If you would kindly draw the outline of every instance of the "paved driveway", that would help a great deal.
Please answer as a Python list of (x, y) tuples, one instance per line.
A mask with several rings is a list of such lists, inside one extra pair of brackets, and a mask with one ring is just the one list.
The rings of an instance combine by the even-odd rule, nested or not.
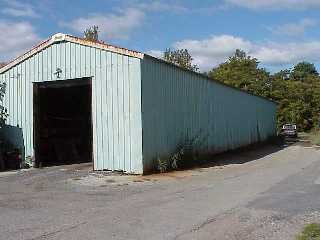
[(216, 164), (193, 170), (162, 175), (142, 176), (122, 176), (106, 174), (89, 174), (90, 165), (80, 165), (53, 167), (44, 169), (5, 173), (0, 173), (0, 239), (136, 239), (291, 239), (306, 222), (320, 221), (320, 151), (313, 148), (295, 145), (282, 149), (270, 146), (246, 152), (221, 155), (215, 159)]

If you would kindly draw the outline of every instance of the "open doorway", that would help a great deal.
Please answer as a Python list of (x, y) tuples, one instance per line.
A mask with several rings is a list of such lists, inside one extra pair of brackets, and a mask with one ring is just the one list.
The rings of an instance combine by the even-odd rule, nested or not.
[(71, 164), (77, 163), (92, 162), (92, 111), (91, 78), (76, 79), (50, 82), (34, 83), (34, 135), (35, 163), (37, 167), (44, 166)]

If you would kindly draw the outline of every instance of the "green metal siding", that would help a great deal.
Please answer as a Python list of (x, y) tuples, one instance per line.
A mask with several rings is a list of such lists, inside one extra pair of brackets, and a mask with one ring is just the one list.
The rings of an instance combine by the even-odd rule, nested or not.
[(275, 134), (275, 120), (276, 104), (265, 99), (246, 93), (207, 79), (199, 75), (149, 57), (146, 55), (142, 62), (142, 115), (143, 137), (143, 165), (144, 171), (149, 171), (154, 169), (156, 165), (155, 158), (172, 153), (185, 136), (194, 137), (198, 135), (203, 135), (206, 140), (203, 151), (212, 152), (220, 152), (244, 146), (258, 141), (262, 141)]
[[(122, 170), (133, 173), (142, 173), (142, 143), (141, 110), (141, 84), (140, 59), (119, 54), (96, 48), (68, 42), (60, 42), (52, 45), (10, 69), (0, 75), (0, 80), (7, 82), (7, 92), (4, 101), (9, 113), (8, 124), (12, 126), (20, 126), (23, 132), (26, 156), (33, 156), (33, 89), (32, 82), (63, 80), (87, 77), (92, 77), (93, 145), (95, 170)], [(57, 79), (54, 73), (58, 67), (62, 70), (61, 78)]]

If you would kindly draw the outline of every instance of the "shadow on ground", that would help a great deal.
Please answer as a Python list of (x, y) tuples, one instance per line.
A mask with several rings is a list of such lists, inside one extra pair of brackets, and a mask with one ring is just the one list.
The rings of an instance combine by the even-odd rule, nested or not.
[(223, 166), (237, 164), (243, 164), (248, 162), (255, 161), (269, 155), (279, 151), (285, 148), (285, 146), (276, 144), (263, 144), (263, 145), (248, 147), (248, 148), (236, 150), (224, 153), (218, 154), (214, 156), (213, 156), (203, 165), (199, 167), (206, 168), (206, 167)]
[(303, 138), (285, 138), (283, 139), (278, 139), (274, 142), (270, 143), (264, 143), (258, 144), (243, 148), (235, 150), (214, 155), (205, 160), (205, 163), (200, 165), (194, 168), (209, 168), (219, 166), (224, 166), (236, 164), (243, 164), (248, 162), (255, 161), (264, 157), (282, 150), (288, 147), (293, 145), (297, 145), (307, 147), (311, 146), (311, 143)]

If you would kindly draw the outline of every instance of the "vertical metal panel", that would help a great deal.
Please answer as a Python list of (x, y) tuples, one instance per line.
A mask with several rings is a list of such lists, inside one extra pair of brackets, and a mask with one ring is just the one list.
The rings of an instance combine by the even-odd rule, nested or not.
[[(116, 53), (68, 42), (61, 42), (52, 45), (0, 75), (0, 79), (8, 84), (4, 102), (9, 112), (8, 124), (14, 126), (19, 125), (23, 130), (26, 157), (33, 156), (33, 93), (32, 82), (37, 82), (63, 80), (85, 77), (92, 77), (92, 87), (93, 145), (94, 165), (96, 170), (121, 170), (134, 173), (142, 173), (142, 137), (141, 114), (141, 82), (140, 59), (121, 55)], [(57, 68), (62, 69), (61, 78), (57, 79), (55, 73)]]
[(196, 136), (200, 136), (204, 138), (203, 151), (215, 153), (244, 146), (261, 140), (262, 141), (275, 134), (275, 119), (276, 105), (268, 100), (248, 94), (207, 79), (201, 76), (188, 71), (184, 71), (174, 66), (156, 60), (146, 56), (142, 62), (142, 115), (143, 137), (143, 165), (144, 171), (153, 170), (156, 165), (155, 161), (157, 157), (165, 156), (172, 153), (181, 142), (187, 137), (191, 138)]

